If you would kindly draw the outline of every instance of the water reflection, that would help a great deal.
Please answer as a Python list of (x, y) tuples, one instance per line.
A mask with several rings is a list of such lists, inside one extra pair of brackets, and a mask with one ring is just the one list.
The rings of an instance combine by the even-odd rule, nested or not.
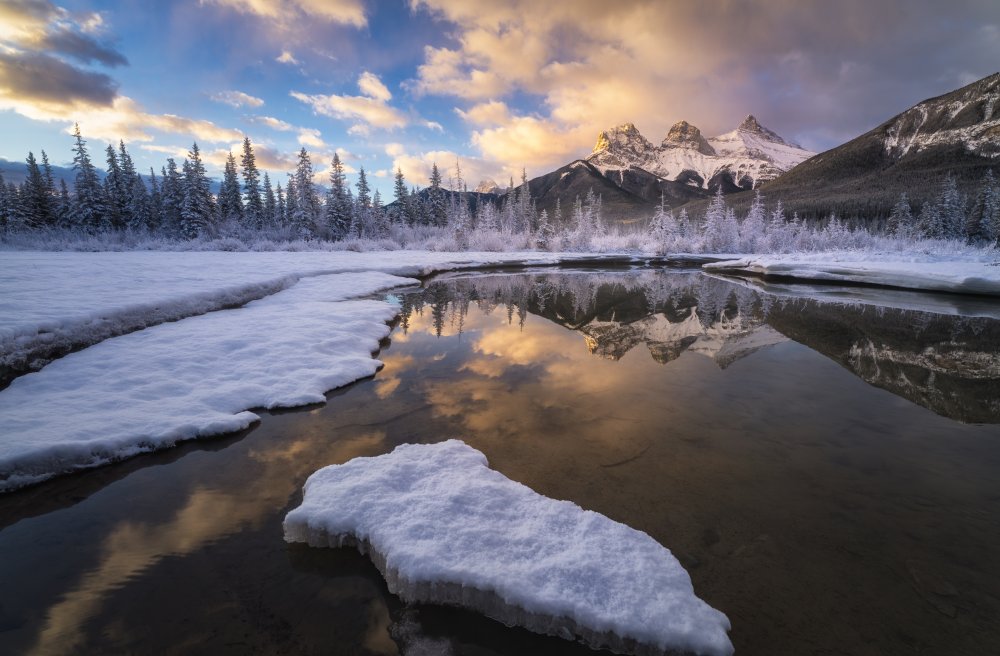
[[(665, 275), (651, 271), (636, 271), (626, 275), (565, 274), (513, 275), (438, 280), (421, 293), (404, 296), (401, 327), (405, 333), (416, 316), (430, 321), (434, 334), (463, 333), (471, 303), (482, 315), (502, 314), (509, 324), (522, 327), (529, 313), (580, 333), (589, 352), (615, 362), (642, 344), (657, 363), (666, 364), (688, 351), (709, 357), (722, 369), (759, 350), (791, 339), (826, 355), (866, 381), (950, 418), (965, 422), (1000, 423), (1000, 321), (991, 316), (956, 316), (940, 312), (943, 303), (936, 296), (890, 292), (902, 307), (877, 305), (878, 295), (868, 290), (828, 290), (786, 286), (776, 293), (697, 273)], [(501, 361), (522, 360), (537, 362), (540, 345), (495, 333), (480, 338), (479, 352), (490, 355), (491, 339), (502, 345)], [(466, 365), (485, 373), (490, 366), (485, 360)], [(933, 312), (918, 309), (924, 299)]]
[(326, 406), (270, 415), (243, 437), (196, 444), (52, 482), (0, 499), (0, 653), (333, 653), (586, 654), (579, 646), (518, 631), (455, 609), (402, 606), (367, 559), (350, 550), (313, 549), (281, 541), (281, 521), (310, 473), (328, 464), (389, 451), (398, 444), (460, 437), (487, 455), (494, 468), (548, 496), (569, 500), (645, 531), (674, 552), (691, 573), (697, 594), (730, 616), (737, 653), (996, 653), (1000, 644), (1000, 528), (993, 509), (1000, 498), (1000, 427), (995, 426), (996, 321), (922, 311), (915, 297), (891, 296), (890, 306), (877, 304), (878, 294), (758, 288), (693, 273), (641, 271), (453, 276), (398, 296), (404, 310), (376, 377), (329, 396)]

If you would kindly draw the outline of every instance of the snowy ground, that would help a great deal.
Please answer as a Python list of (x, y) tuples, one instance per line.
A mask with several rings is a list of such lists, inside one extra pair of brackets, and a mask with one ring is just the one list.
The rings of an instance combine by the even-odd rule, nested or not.
[[(5, 253), (0, 260), (0, 329), (5, 363), (30, 360), (39, 349), (55, 342), (84, 349), (57, 359), (38, 371), (17, 378), (0, 393), (0, 492), (58, 475), (172, 445), (178, 441), (238, 430), (257, 420), (250, 408), (304, 405), (323, 401), (323, 393), (374, 373), (381, 363), (371, 358), (397, 309), (383, 302), (350, 300), (390, 287), (417, 282), (399, 275), (420, 275), (435, 271), (501, 264), (542, 264), (565, 260), (592, 260), (586, 256), (530, 253), (196, 253), (132, 252), (124, 253)], [(238, 309), (218, 310), (256, 296), (264, 296)]]
[(971, 255), (949, 258), (927, 254), (904, 255), (899, 253), (854, 252), (748, 256), (703, 265), (704, 270), (719, 273), (744, 273), (769, 277), (779, 277), (813, 281), (871, 284), (910, 289), (968, 294), (1000, 295), (1000, 262), (994, 254)]
[(402, 445), (387, 455), (358, 459), (319, 470), (306, 481), (303, 503), (285, 517), (285, 540), (323, 547), (357, 544), (383, 572), (390, 590), (407, 601), (458, 604), (482, 612), (509, 625), (514, 623), (540, 633), (579, 638), (592, 647), (639, 653), (691, 653), (724, 656), (734, 652), (727, 635), (730, 625), (727, 617), (695, 596), (690, 577), (672, 554), (646, 534), (567, 501), (558, 501), (541, 495), (489, 468), (484, 455), (458, 440), (429, 445)]
[[(628, 260), (628, 256), (533, 253), (451, 253), (400, 251), (357, 253), (344, 251), (303, 253), (141, 252), (79, 253), (6, 252), (0, 255), (0, 371), (19, 373), (56, 359), (38, 372), (21, 376), (0, 393), (0, 491), (196, 437), (237, 430), (256, 419), (249, 409), (319, 402), (326, 391), (373, 373), (379, 364), (369, 357), (395, 311), (384, 303), (351, 301), (381, 288), (409, 282), (404, 277), (479, 266)], [(762, 256), (706, 265), (707, 271), (770, 273), (796, 277), (1000, 295), (1000, 268), (986, 259), (919, 256), (861, 259), (856, 252), (830, 255)]]
[(533, 252), (509, 253), (449, 253), (405, 251), (358, 253), (342, 252), (279, 252), (257, 253), (197, 252), (114, 252), (92, 253), (54, 252), (0, 252), (0, 373), (7, 371), (16, 374), (38, 369), (47, 362), (70, 351), (143, 328), (228, 307), (236, 307), (287, 288), (303, 277), (344, 272), (377, 271), (403, 276), (423, 275), (438, 271), (489, 265), (542, 264), (571, 260), (598, 261), (631, 257), (619, 255), (554, 254)]

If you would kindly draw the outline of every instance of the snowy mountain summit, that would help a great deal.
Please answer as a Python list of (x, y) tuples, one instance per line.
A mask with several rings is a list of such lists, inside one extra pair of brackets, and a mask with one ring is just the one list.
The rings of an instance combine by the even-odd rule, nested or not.
[(505, 190), (499, 186), (493, 179), (483, 179), (477, 186), (474, 191), (477, 193), (487, 193), (496, 194), (501, 193)]
[(721, 184), (725, 192), (753, 188), (765, 181), (772, 179), (815, 154), (788, 140), (760, 124), (751, 114), (734, 130), (715, 137), (705, 138), (697, 127), (683, 120), (672, 126), (658, 147), (643, 136), (631, 122), (600, 133), (593, 151), (587, 160), (612, 180), (615, 171), (642, 169), (663, 179), (678, 182), (705, 189), (714, 189)]

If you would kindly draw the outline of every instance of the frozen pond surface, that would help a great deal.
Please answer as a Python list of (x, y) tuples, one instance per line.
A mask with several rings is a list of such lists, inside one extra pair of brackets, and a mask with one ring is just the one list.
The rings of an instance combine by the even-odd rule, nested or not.
[(373, 378), (330, 395), (327, 405), (265, 416), (258, 426), (242, 435), (194, 443), (0, 497), (0, 653), (357, 653), (586, 654), (584, 647), (500, 625), (465, 612), (435, 607), (403, 608), (366, 558), (349, 549), (315, 549), (282, 541), (281, 519), (300, 501), (304, 479), (321, 466), (390, 451), (398, 444), (460, 437), (488, 456), (491, 467), (549, 497), (570, 500), (642, 531), (673, 551), (691, 575), (697, 595), (729, 616), (737, 654), (996, 653), (1000, 648), (1000, 525), (996, 514), (1000, 485), (1000, 320), (919, 310), (936, 305), (920, 295), (865, 290), (856, 304), (849, 293), (794, 285), (766, 292), (694, 272), (645, 270), (445, 276), (421, 289), (394, 292), (405, 312), (380, 357), (387, 366)]

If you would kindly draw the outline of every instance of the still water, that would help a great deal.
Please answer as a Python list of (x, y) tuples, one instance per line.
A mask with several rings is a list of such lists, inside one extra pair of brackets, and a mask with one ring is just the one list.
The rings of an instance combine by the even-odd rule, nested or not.
[(281, 520), (300, 501), (303, 480), (320, 466), (389, 451), (398, 444), (460, 437), (486, 454), (494, 468), (548, 496), (567, 499), (648, 533), (674, 553), (691, 574), (697, 595), (729, 615), (737, 654), (1000, 654), (1000, 309), (988, 302), (915, 293), (800, 286), (765, 286), (686, 271), (620, 270), (455, 275), (391, 294), (402, 306), (401, 319), (379, 356), (386, 365), (375, 377), (329, 395), (326, 405), (264, 416), (261, 423), (243, 434), (195, 443), (0, 497), (0, 653), (592, 654), (581, 646), (512, 629), (462, 611), (430, 606), (406, 607), (391, 595), (367, 559), (348, 549), (314, 549), (282, 542)]

